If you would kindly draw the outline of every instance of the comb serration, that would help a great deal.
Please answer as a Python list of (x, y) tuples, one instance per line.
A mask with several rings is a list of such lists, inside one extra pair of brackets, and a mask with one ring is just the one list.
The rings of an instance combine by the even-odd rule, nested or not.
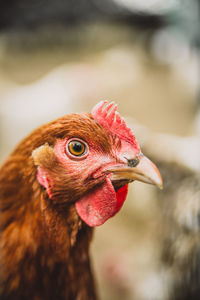
[(120, 115), (117, 111), (117, 106), (118, 105), (113, 102), (109, 103), (105, 100), (100, 102), (93, 108), (91, 113), (95, 121), (100, 124), (107, 130), (119, 138), (124, 140), (128, 142), (133, 145), (135, 145), (133, 146), (139, 150), (140, 150), (139, 146), (134, 135), (129, 127), (127, 126), (125, 121)]

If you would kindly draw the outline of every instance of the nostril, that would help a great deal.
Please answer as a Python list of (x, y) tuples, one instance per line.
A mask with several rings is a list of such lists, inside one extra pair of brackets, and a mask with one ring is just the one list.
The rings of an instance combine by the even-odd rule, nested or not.
[(128, 166), (130, 167), (134, 167), (138, 165), (139, 161), (139, 159), (128, 159)]

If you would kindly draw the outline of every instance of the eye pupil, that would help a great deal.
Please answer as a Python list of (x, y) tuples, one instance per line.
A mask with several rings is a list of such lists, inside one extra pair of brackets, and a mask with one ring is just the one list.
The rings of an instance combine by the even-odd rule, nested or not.
[(74, 151), (79, 153), (80, 152), (82, 151), (83, 147), (83, 145), (79, 142), (74, 142), (72, 146), (72, 147)]

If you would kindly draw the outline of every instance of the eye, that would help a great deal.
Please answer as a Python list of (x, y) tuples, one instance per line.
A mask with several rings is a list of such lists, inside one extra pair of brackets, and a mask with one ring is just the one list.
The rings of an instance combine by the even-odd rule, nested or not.
[(77, 157), (82, 157), (86, 155), (88, 151), (88, 147), (87, 147), (86, 143), (81, 140), (77, 139), (72, 139), (69, 141), (68, 142), (66, 146), (66, 149), (68, 153), (69, 154), (71, 154), (69, 155), (75, 157), (79, 158)]

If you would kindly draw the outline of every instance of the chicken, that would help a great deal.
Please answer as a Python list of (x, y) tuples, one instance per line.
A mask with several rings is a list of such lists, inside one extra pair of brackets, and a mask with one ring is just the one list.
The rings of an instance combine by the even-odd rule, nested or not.
[(96, 299), (95, 287), (90, 265), (89, 254), (89, 247), (92, 237), (93, 227), (101, 225), (120, 210), (126, 198), (128, 190), (128, 184), (135, 180), (141, 181), (162, 187), (162, 180), (159, 172), (155, 165), (142, 154), (134, 135), (116, 110), (117, 106), (112, 102), (102, 101), (94, 107), (91, 114), (72, 114), (60, 118), (39, 128), (21, 142), (0, 169), (0, 192), (1, 227), (0, 256), (1, 274), (0, 299), (18, 300), (29, 299), (37, 300), (42, 299), (64, 299), (91, 300)]

